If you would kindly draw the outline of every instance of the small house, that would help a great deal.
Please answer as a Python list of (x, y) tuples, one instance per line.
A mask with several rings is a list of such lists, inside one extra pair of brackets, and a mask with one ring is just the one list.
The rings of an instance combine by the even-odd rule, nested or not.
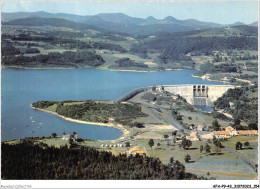
[(186, 139), (193, 141), (195, 141), (199, 140), (197, 133), (198, 132), (193, 132), (195, 131), (191, 132), (189, 136), (186, 136)]
[(129, 149), (128, 153), (129, 151), (129, 154), (136, 155), (136, 154), (143, 155), (146, 153), (144, 152), (139, 148), (137, 147), (132, 147), (134, 148)]
[(71, 136), (69, 135), (71, 134), (66, 134), (68, 135), (64, 134), (62, 138), (62, 140), (69, 140)]
[(231, 132), (230, 133), (231, 136), (235, 136), (239, 134), (237, 133), (236, 129), (232, 128), (234, 127), (229, 126), (225, 128), (225, 131)]
[(217, 139), (221, 138), (219, 139), (226, 139), (231, 137), (231, 136), (230, 132), (226, 131), (213, 131), (213, 137), (214, 135)]

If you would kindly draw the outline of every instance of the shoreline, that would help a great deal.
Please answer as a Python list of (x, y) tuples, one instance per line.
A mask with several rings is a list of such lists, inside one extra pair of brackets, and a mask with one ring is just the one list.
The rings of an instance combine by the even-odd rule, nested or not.
[[(69, 67), (30, 67), (14, 66), (5, 66), (1, 65), (1, 69), (12, 69), (27, 70), (53, 70), (51, 69), (56, 70), (64, 70), (68, 69), (66, 70), (71, 69), (79, 69), (81, 68)], [(86, 69), (90, 68), (92, 67), (82, 67)]]
[(205, 75), (201, 76), (197, 76), (192, 74), (192, 77), (197, 78), (204, 80), (216, 82), (226, 83), (230, 83), (229, 82), (221, 80), (216, 80), (208, 79), (210, 78)]
[(44, 112), (53, 114), (65, 120), (70, 121), (76, 123), (91, 125), (94, 125), (106, 127), (112, 127), (118, 129), (120, 129), (122, 132), (122, 136), (120, 138), (111, 140), (97, 140), (100, 141), (108, 141), (115, 142), (115, 141), (124, 139), (130, 132), (126, 129), (120, 124), (115, 125), (115, 124), (110, 123), (106, 123), (90, 122), (85, 121), (69, 118), (58, 114), (58, 113), (47, 110), (42, 109), (33, 107), (31, 103), (30, 107), (35, 110)]
[(80, 69), (90, 69), (103, 70), (110, 71), (127, 72), (137, 72), (148, 73), (153, 72), (170, 71), (180, 71), (184, 69), (174, 69), (156, 70), (148, 70), (150, 71), (144, 70), (132, 70), (114, 69), (94, 67), (87, 67), (89, 66), (83, 67), (77, 67), (79, 68), (73, 67), (32, 67), (14, 66), (9, 66), (1, 65), (1, 69), (11, 69), (28, 70), (59, 70)]

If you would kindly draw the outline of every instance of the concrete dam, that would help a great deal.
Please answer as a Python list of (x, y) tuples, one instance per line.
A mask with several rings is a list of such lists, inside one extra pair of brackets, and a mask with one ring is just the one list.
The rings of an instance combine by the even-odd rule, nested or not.
[[(229, 85), (207, 85), (195, 84), (192, 84), (188, 85), (170, 85), (164, 86), (164, 90), (170, 92), (174, 94), (178, 94), (184, 98), (185, 98), (187, 102), (193, 105), (199, 105), (213, 106), (213, 102), (215, 101), (225, 93), (228, 89), (235, 88), (235, 86)], [(162, 87), (157, 86), (157, 90), (158, 89), (161, 88)]]
[[(156, 90), (161, 91), (163, 86), (165, 91), (167, 91), (177, 95), (179, 94), (181, 96), (186, 99), (187, 102), (193, 105), (198, 106), (213, 106), (214, 101), (215, 101), (220, 97), (229, 89), (235, 88), (235, 86), (229, 85), (211, 85), (191, 84), (187, 84), (185, 85), (168, 85), (156, 86)], [(150, 90), (151, 92), (153, 87), (149, 86), (150, 87), (144, 87), (135, 89), (124, 95), (116, 100), (118, 102), (126, 101), (130, 99), (134, 96), (142, 92)]]

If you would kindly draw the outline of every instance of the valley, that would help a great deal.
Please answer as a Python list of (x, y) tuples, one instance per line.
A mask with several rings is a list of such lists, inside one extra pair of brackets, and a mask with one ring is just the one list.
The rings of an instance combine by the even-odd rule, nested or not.
[(13, 179), (112, 180), (258, 180), (258, 22), (246, 24), (240, 22), (222, 24), (191, 19), (179, 19), (169, 16), (157, 19), (152, 16), (141, 18), (129, 16), (123, 13), (101, 13), (94, 15), (39, 12), (1, 12), (1, 72), (2, 76), (1, 97), (2, 169), (2, 179)]
[[(126, 15), (109, 14), (97, 15), (102, 23), (91, 21), (94, 17), (78, 17), (75, 15), (64, 16), (46, 13), (36, 12), (34, 13), (24, 13), (23, 15), (7, 13), (3, 13), (2, 26), (2, 67), (33, 69), (44, 69), (89, 68), (124, 71), (148, 72), (187, 69), (195, 69), (199, 71), (193, 76), (205, 79), (225, 82), (239, 85), (248, 83), (252, 84), (257, 82), (257, 27), (242, 24), (232, 26), (224, 26), (216, 24), (196, 21), (192, 24), (193, 20), (177, 20), (172, 17), (168, 17), (163, 20), (133, 18)], [(152, 27), (149, 31), (135, 32), (131, 30), (122, 29), (125, 22), (127, 27)], [(157, 31), (155, 25), (164, 23), (165, 31)], [(180, 30), (172, 30), (171, 27), (179, 24), (187, 28)], [(107, 28), (112, 21), (115, 24)], [(196, 25), (197, 29), (188, 28)], [(122, 30), (118, 29), (119, 25)]]

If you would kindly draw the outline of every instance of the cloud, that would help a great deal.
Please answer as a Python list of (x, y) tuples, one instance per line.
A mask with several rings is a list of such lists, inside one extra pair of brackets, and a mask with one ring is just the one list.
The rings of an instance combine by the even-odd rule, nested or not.
[(25, 11), (31, 11), (34, 7), (33, 6), (33, 2), (31, 1), (20, 1), (21, 10), (22, 9)]
[(5, 12), (12, 12), (25, 11), (29, 11), (33, 8), (32, 6), (32, 2), (30, 1), (21, 1), (17, 2), (15, 1), (11, 1), (9, 2), (4, 2), (2, 5), (2, 11)]

